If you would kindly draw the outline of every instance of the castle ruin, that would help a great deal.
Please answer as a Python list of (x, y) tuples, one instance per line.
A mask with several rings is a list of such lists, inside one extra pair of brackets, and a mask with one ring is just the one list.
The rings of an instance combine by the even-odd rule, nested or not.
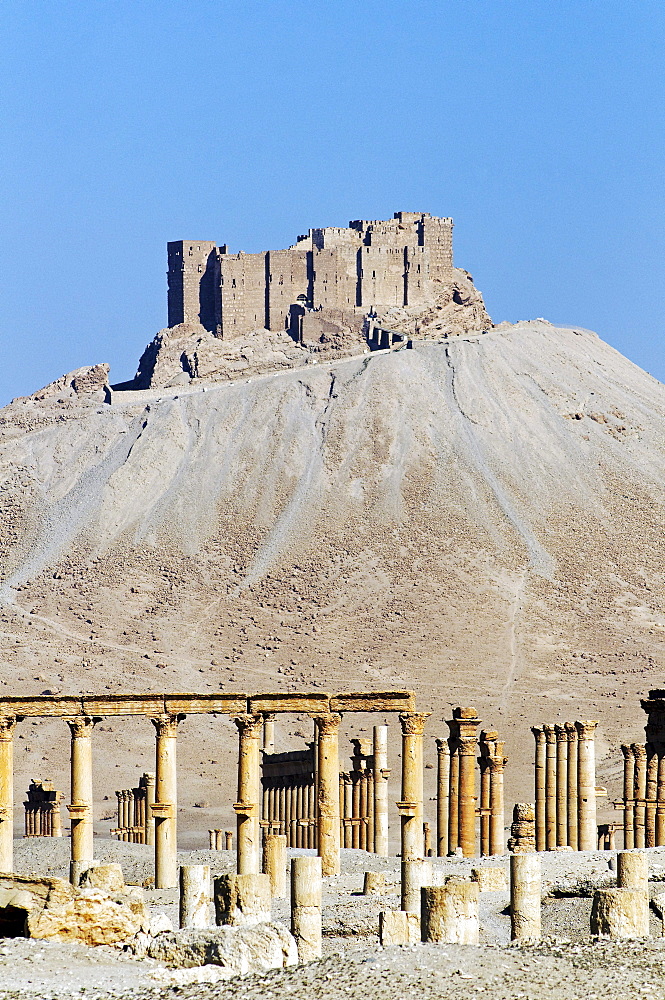
[(392, 221), (351, 221), (348, 228), (330, 227), (310, 230), (288, 249), (255, 253), (229, 253), (226, 245), (219, 247), (211, 242), (181, 240), (168, 243), (168, 327), (197, 324), (219, 338), (230, 339), (260, 329), (289, 332), (298, 340), (302, 340), (302, 327), (308, 312), (332, 310), (362, 315), (379, 308), (424, 305), (435, 297), (436, 287), (453, 279), (452, 218), (435, 218), (428, 213), (396, 212)]

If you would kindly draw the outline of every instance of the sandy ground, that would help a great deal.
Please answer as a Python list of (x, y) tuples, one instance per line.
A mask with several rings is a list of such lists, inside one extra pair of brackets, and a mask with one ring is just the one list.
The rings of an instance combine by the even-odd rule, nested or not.
[[(359, 851), (342, 851), (342, 875), (325, 879), (323, 916), (324, 958), (310, 965), (224, 983), (173, 986), (167, 982), (170, 972), (153, 960), (139, 960), (121, 951), (27, 940), (5, 940), (0, 943), (0, 998), (128, 997), (235, 997), (237, 993), (262, 999), (286, 994), (304, 1000), (315, 995), (337, 1000), (366, 993), (388, 1000), (403, 1000), (417, 992), (426, 997), (492, 997), (496, 1000), (555, 997), (559, 1000), (586, 997), (661, 997), (665, 958), (662, 922), (652, 914), (651, 940), (625, 943), (594, 942), (588, 935), (592, 888), (613, 883), (615, 862), (614, 852), (543, 854), (543, 943), (527, 947), (509, 946), (508, 890), (480, 894), (481, 945), (475, 947), (421, 945), (382, 949), (378, 943), (378, 910), (399, 908), (399, 858), (377, 858)], [(67, 865), (67, 841), (26, 840), (16, 843), (17, 871), (65, 875)], [(100, 840), (95, 844), (99, 860), (121, 862), (128, 882), (142, 883), (152, 873), (150, 848)], [(467, 874), (478, 864), (508, 869), (508, 858), (473, 861), (433, 859), (435, 883), (450, 874)], [(182, 852), (180, 863), (210, 863), (214, 875), (232, 870), (235, 858), (228, 852)], [(365, 897), (360, 893), (365, 870), (385, 871), (391, 891), (382, 896)], [(665, 879), (665, 849), (652, 849), (648, 852), (652, 893), (661, 893)], [(146, 891), (149, 906), (176, 919), (176, 891)], [(274, 900), (273, 919), (289, 924), (288, 902)]]

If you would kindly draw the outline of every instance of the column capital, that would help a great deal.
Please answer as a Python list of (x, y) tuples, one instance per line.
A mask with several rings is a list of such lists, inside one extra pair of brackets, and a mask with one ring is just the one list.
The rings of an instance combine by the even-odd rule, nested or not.
[(261, 712), (256, 714), (244, 714), (235, 716), (233, 720), (237, 728), (241, 738), (254, 739), (260, 739), (261, 735), (264, 718)]
[(447, 739), (441, 739), (437, 738), (435, 741), (437, 748), (437, 752), (439, 756), (450, 756), (450, 750)]
[[(477, 745), (477, 741), (475, 737), (469, 736), (461, 736), (458, 742), (460, 755), (465, 756), (474, 756)], [(485, 760), (488, 758), (483, 758), (481, 759)]]
[(577, 740), (577, 731), (575, 723), (569, 722), (564, 723), (564, 728), (567, 734), (569, 742), (573, 742)]
[(632, 749), (636, 760), (641, 761), (646, 760), (646, 747), (640, 744), (631, 744)]
[(313, 717), (314, 721), (318, 729), (320, 736), (334, 736), (338, 735), (339, 728), (341, 721), (341, 713), (328, 712)]
[(541, 745), (545, 743), (545, 734), (544, 730), (542, 726), (535, 726), (531, 727), (531, 731), (535, 738), (537, 745)]
[(544, 724), (542, 728), (545, 735), (546, 744), (551, 745), (556, 743), (556, 734), (555, 727), (551, 724)]
[(155, 728), (157, 737), (160, 738), (175, 738), (177, 735), (177, 725), (185, 718), (185, 714), (167, 714), (151, 717), (151, 721)]
[(501, 755), (496, 756), (494, 755), (487, 758), (488, 766), (491, 773), (502, 773), (506, 764), (508, 763), (508, 758)]
[(22, 720), (18, 717), (14, 716), (2, 716), (0, 719), (0, 742), (9, 742), (12, 740), (17, 723)]
[(261, 715), (263, 722), (274, 722), (276, 718), (276, 713), (272, 712), (262, 712)]
[(634, 760), (635, 754), (633, 745), (625, 744), (621, 744), (620, 748), (625, 760), (629, 759)]
[(555, 724), (554, 728), (556, 736), (556, 741), (562, 743), (568, 743), (568, 733), (566, 729), (565, 724)]
[(421, 713), (409, 712), (407, 713), (400, 713), (399, 718), (403, 735), (416, 735), (420, 736), (424, 735), (424, 729), (426, 720), (433, 713)]
[(64, 720), (70, 728), (72, 738), (82, 738), (91, 737), (93, 729), (96, 724), (100, 719), (86, 716), (76, 716), (74, 717), (65, 717)]
[(593, 735), (598, 725), (598, 721), (590, 720), (578, 720), (574, 723), (578, 733), (579, 739), (588, 739), (593, 738)]

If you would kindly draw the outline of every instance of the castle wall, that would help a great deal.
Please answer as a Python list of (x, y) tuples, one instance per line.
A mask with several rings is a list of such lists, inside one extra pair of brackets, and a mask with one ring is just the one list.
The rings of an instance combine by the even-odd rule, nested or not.
[(214, 242), (200, 241), (175, 241), (167, 243), (168, 263), (167, 279), (168, 283), (168, 326), (172, 327), (182, 323), (199, 323), (211, 332), (217, 332), (219, 325), (219, 302), (217, 290), (219, 283), (219, 270), (217, 250)]
[(250, 254), (219, 254), (220, 266), (221, 333), (223, 338), (228, 339), (265, 327), (267, 319), (266, 270), (266, 253)]
[(334, 248), (314, 251), (313, 260), (313, 308), (354, 308), (361, 303), (358, 300), (358, 251), (355, 245), (340, 245)]
[(311, 286), (312, 254), (307, 244), (283, 250), (267, 252), (267, 261), (268, 284), (267, 291), (268, 304), (267, 317), (267, 326), (271, 331), (284, 330), (288, 325), (290, 306), (297, 301), (299, 296), (303, 295), (310, 301), (312, 291)]

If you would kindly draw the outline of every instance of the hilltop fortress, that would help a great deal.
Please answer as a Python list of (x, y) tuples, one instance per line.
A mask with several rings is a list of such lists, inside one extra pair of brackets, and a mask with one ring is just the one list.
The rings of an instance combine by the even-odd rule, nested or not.
[(254, 253), (230, 253), (228, 247), (207, 241), (181, 240), (168, 243), (168, 324), (145, 349), (133, 385), (138, 388), (175, 385), (201, 378), (225, 379), (309, 363), (323, 353), (329, 358), (387, 348), (420, 338), (437, 339), (489, 328), (492, 324), (469, 272), (454, 267), (452, 244), (453, 220), (416, 212), (396, 212), (393, 219), (384, 221), (351, 220), (348, 228), (330, 227), (310, 230), (287, 249)]

